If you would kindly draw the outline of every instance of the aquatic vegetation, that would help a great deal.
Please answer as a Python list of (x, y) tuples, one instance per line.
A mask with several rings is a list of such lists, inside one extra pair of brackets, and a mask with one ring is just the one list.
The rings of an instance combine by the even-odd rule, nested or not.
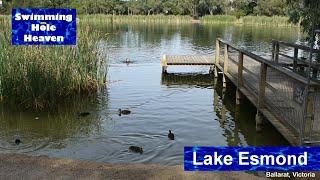
[[(178, 16), (171, 15), (165, 16), (167, 15), (151, 15), (147, 16), (141, 15), (134, 15), (130, 16), (122, 15), (114, 15), (116, 16), (110, 15), (96, 14), (94, 15), (80, 15), (81, 23), (101, 23), (103, 22), (114, 23), (167, 23), (172, 24), (191, 23), (192, 17), (188, 16), (176, 15)], [(208, 15), (200, 18), (200, 22), (206, 24), (229, 24), (246, 25), (269, 26), (281, 26), (279, 27), (298, 26), (293, 24), (288, 21), (288, 17), (278, 16), (269, 17), (265, 16), (243, 16), (239, 18), (235, 16), (229, 15)]]
[(78, 37), (76, 46), (11, 46), (11, 22), (9, 17), (2, 16), (0, 20), (0, 100), (5, 104), (9, 104), (25, 108), (41, 109), (53, 106), (59, 99), (78, 94), (91, 94), (95, 92), (106, 83), (107, 63), (105, 51), (105, 46), (101, 43), (102, 35), (89, 26), (83, 25), (78, 25)]
[(227, 15), (217, 15), (213, 16), (205, 16), (201, 19), (203, 23), (214, 24), (214, 23), (221, 24), (229, 24), (248, 25), (267, 26), (287, 27), (292, 26), (298, 26), (293, 24), (288, 21), (289, 19), (288, 17), (278, 16), (266, 17), (268, 16), (243, 16), (239, 18), (235, 16)]
[(96, 14), (92, 15), (81, 15), (78, 17), (82, 20), (79, 22), (90, 23), (104, 22), (117, 23), (167, 23), (190, 23), (191, 17), (189, 16), (181, 16), (167, 15), (169, 16), (163, 15), (151, 15), (147, 16), (143, 15), (134, 15), (130, 16), (124, 15), (115, 15), (117, 16), (109, 15), (99, 14)]

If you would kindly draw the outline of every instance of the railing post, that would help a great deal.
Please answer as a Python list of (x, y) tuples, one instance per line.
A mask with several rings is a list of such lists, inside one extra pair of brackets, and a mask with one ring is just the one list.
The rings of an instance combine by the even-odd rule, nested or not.
[(276, 42), (275, 45), (275, 54), (274, 57), (275, 55), (274, 60), (277, 64), (279, 61), (279, 49), (280, 49), (279, 45), (280, 47), (279, 42)]
[(272, 44), (272, 61), (275, 61), (275, 49), (276, 43), (273, 39)]
[(224, 46), (224, 59), (223, 74), (223, 86), (225, 89), (226, 85), (226, 73), (228, 73), (228, 66), (229, 62), (228, 51), (228, 46), (226, 43)]
[(220, 48), (219, 39), (216, 39), (216, 49), (215, 58), (215, 62), (214, 77), (217, 78), (218, 76), (218, 69), (217, 64), (218, 66), (220, 59), (219, 61), (220, 57)]
[(244, 56), (243, 52), (240, 51), (239, 53), (238, 62), (238, 83), (237, 81), (238, 87), (244, 86), (243, 85), (243, 60)]
[(310, 122), (308, 124), (310, 125), (309, 130), (309, 137), (310, 141), (312, 141), (313, 129), (313, 123), (315, 119), (314, 120), (315, 116), (314, 118), (315, 111), (314, 113), (315, 109), (314, 107), (315, 107), (314, 103), (315, 105), (314, 99), (315, 101), (315, 92), (314, 94), (315, 90), (314, 87), (310, 87), (309, 92), (310, 90), (309, 94), (308, 107), (307, 115), (308, 114)]
[(296, 71), (297, 70), (297, 66), (298, 54), (298, 49), (296, 46), (294, 49), (294, 53), (293, 66), (293, 70)]
[(242, 99), (242, 95), (239, 89), (240, 88), (243, 86), (243, 60), (244, 56), (243, 52), (240, 51), (239, 53), (238, 60), (238, 77), (237, 82), (236, 99), (236, 103), (237, 105), (240, 104), (240, 100)]
[(312, 70), (313, 74), (312, 72), (312, 78), (317, 78), (318, 74), (318, 69), (317, 68), (313, 68), (313, 72)]
[(300, 131), (300, 144), (303, 145), (305, 140), (310, 140), (308, 141), (312, 142), (313, 129), (314, 115), (315, 112), (313, 111), (316, 111), (314, 102), (315, 96), (315, 90), (316, 88), (312, 86), (308, 87), (310, 88), (305, 88), (305, 91), (309, 91), (304, 93), (306, 93), (306, 95), (304, 105), (304, 118), (300, 125), (301, 130)]
[(259, 108), (263, 108), (265, 104), (265, 93), (266, 85), (267, 69), (267, 64), (263, 63), (261, 63), (260, 71), (259, 86), (258, 102), (258, 106)]
[(261, 113), (260, 110), (262, 108), (265, 106), (265, 93), (266, 85), (267, 69), (267, 65), (265, 63), (261, 63), (260, 72), (259, 85), (258, 100), (258, 104), (256, 118), (256, 131), (261, 131), (261, 127), (263, 123), (263, 118)]
[(228, 55), (228, 46), (226, 43), (224, 46), (224, 72), (227, 73), (228, 71), (229, 58)]

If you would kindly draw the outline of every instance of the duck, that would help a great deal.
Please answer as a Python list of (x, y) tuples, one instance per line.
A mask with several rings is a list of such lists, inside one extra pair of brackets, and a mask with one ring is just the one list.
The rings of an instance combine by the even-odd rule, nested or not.
[(78, 117), (84, 117), (90, 115), (90, 113), (88, 112), (79, 112), (78, 115)]
[(129, 64), (130, 62), (131, 64), (131, 60), (128, 58), (126, 58), (125, 63)]
[(21, 141), (20, 139), (15, 139), (15, 144), (18, 145), (22, 142)]
[(174, 135), (170, 129), (169, 131), (168, 137), (170, 140), (174, 140)]
[(130, 145), (129, 150), (133, 152), (142, 154), (143, 152), (143, 148), (141, 147), (135, 146), (131, 146)]
[(131, 113), (131, 111), (127, 109), (121, 110), (123, 109), (118, 109), (119, 115), (119, 116), (123, 115), (127, 115)]

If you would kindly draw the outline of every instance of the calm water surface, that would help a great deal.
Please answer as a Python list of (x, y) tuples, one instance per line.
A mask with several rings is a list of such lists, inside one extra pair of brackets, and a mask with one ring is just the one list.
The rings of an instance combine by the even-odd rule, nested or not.
[[(299, 42), (301, 34), (298, 29), (287, 28), (248, 27), (212, 25), (208, 26), (195, 24), (183, 25), (164, 25), (148, 24), (126, 25), (115, 25), (97, 26), (97, 28), (108, 35), (107, 45), (109, 50), (109, 83), (107, 87), (99, 92), (97, 96), (90, 98), (80, 98), (63, 104), (53, 113), (37, 113), (10, 111), (2, 106), (0, 117), (0, 153), (24, 153), (34, 155), (45, 155), (84, 160), (114, 163), (157, 163), (169, 165), (181, 164), (183, 160), (183, 146), (208, 146), (285, 145), (289, 144), (284, 139), (271, 125), (267, 124), (261, 133), (256, 133), (254, 120), (256, 109), (250, 103), (244, 100), (241, 106), (235, 106), (235, 88), (231, 86), (224, 91), (221, 87), (221, 82), (208, 75), (208, 67), (169, 67), (169, 75), (165, 76), (161, 74), (160, 60), (163, 54), (214, 54), (215, 38), (219, 37), (231, 41), (237, 45), (261, 55), (267, 55), (271, 49), (271, 39), (277, 39), (292, 42)], [(134, 154), (127, 149), (131, 145), (142, 146), (144, 150), (144, 154)], [(129, 108), (133, 114), (126, 116), (118, 116), (118, 108)], [(173, 130), (176, 138), (173, 142), (166, 138), (169, 128)], [(81, 111), (88, 111), (92, 114), (84, 118), (79, 118), (75, 115)], [(20, 138), (23, 143), (18, 146), (14, 144), (15, 138)], [(129, 57), (133, 62), (130, 66), (122, 62)]]

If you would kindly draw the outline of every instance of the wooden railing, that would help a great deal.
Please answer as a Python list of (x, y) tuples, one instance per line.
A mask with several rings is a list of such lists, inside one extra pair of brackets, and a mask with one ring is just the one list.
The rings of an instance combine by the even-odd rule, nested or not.
[[(275, 61), (271, 61), (243, 49), (239, 48), (231, 43), (218, 38), (216, 41), (215, 68), (215, 77), (218, 77), (218, 70), (222, 71), (223, 77), (223, 84), (226, 88), (226, 79), (231, 80), (244, 95), (257, 106), (258, 112), (264, 114), (275, 127), (293, 144), (302, 144), (304, 141), (315, 142), (320, 139), (320, 126), (315, 126), (320, 123), (320, 113), (316, 112), (315, 104), (320, 104), (320, 90), (318, 82), (312, 80), (310, 84), (311, 88), (307, 88), (307, 79), (300, 75), (283, 67)], [(290, 45), (282, 41), (275, 44), (276, 53), (280, 45)], [(295, 45), (294, 48), (305, 50), (304, 46)], [(298, 59), (297, 50), (294, 50), (295, 54), (294, 61)], [(278, 59), (279, 52), (273, 55), (273, 59)], [(309, 89), (308, 97), (305, 97), (306, 89)], [(316, 49), (313, 53), (319, 53)], [(306, 118), (307, 116), (312, 118)]]
[[(290, 59), (292, 60), (293, 70), (296, 71), (298, 66), (298, 63), (303, 66), (308, 66), (308, 61), (305, 59), (299, 58), (299, 52), (303, 52), (308, 53), (311, 51), (312, 54), (320, 54), (320, 50), (315, 49), (310, 49), (310, 47), (305, 46), (297, 44), (290, 43), (281, 41), (273, 40), (272, 43), (272, 61), (276, 62), (274, 63), (279, 63), (279, 59), (281, 56), (285, 58)], [(294, 51), (293, 56), (290, 56), (283, 52), (281, 52), (281, 47), (291, 48)], [(314, 75), (320, 68), (320, 63), (311, 62), (311, 66), (314, 70)]]

